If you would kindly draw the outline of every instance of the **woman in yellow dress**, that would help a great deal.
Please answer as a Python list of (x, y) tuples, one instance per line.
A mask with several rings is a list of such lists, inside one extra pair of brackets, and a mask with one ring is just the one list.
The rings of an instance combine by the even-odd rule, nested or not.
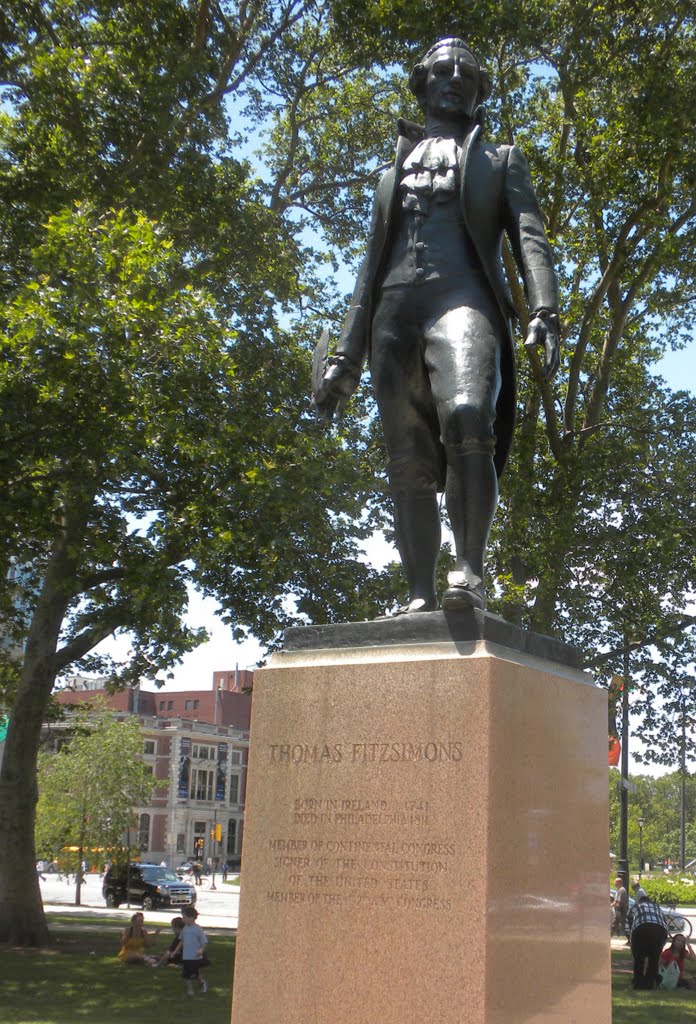
[(130, 926), (121, 931), (121, 943), (118, 955), (119, 960), (123, 963), (142, 963), (149, 964), (157, 961), (157, 957), (147, 956), (145, 950), (155, 944), (160, 928), (150, 935), (144, 927), (144, 915), (140, 912), (132, 914)]

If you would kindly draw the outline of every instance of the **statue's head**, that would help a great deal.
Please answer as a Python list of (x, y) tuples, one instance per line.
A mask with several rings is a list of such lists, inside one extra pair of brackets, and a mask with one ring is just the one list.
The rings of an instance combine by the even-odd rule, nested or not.
[(428, 115), (471, 120), (477, 109), (491, 93), (491, 82), (487, 74), (481, 70), (477, 58), (462, 39), (449, 37), (439, 40), (424, 54), (420, 62), (413, 68), (409, 80), (409, 87), (416, 97), (422, 110)]

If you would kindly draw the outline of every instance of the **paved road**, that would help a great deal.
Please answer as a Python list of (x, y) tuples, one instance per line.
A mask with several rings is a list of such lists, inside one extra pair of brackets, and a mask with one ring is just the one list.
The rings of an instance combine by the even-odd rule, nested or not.
[[(99, 875), (88, 874), (81, 890), (81, 907), (75, 907), (75, 883), (58, 880), (57, 875), (45, 874), (45, 881), (39, 881), (46, 914), (79, 912), (87, 915), (92, 914), (112, 917), (117, 920), (128, 919), (133, 912), (139, 908), (134, 904), (130, 910), (124, 905), (116, 909), (106, 908), (102, 893), (102, 879)], [(217, 891), (199, 889), (196, 907), (199, 914), (198, 922), (203, 927), (235, 930), (237, 926), (239, 903), (239, 887), (221, 883), (218, 875), (216, 879)], [(179, 909), (147, 912), (147, 921), (154, 924), (167, 926), (172, 916), (178, 915)]]
[[(87, 916), (91, 914), (112, 917), (117, 920), (127, 920), (138, 907), (134, 905), (130, 910), (124, 905), (117, 909), (107, 909), (102, 894), (102, 880), (100, 876), (89, 874), (81, 891), (81, 908), (74, 907), (75, 893), (75, 882), (58, 881), (57, 876), (47, 874), (45, 882), (40, 882), (44, 908), (47, 913), (80, 913)], [(221, 884), (218, 875), (216, 879), (217, 891), (199, 889), (197, 903), (199, 922), (203, 927), (236, 930), (238, 921), (239, 901), (239, 886)], [(147, 921), (162, 927), (168, 925), (170, 920), (178, 911), (167, 910), (147, 912)], [(693, 929), (692, 942), (696, 943), (696, 908), (686, 908), (679, 911), (692, 922)], [(626, 940), (616, 939), (611, 944), (624, 945)]]

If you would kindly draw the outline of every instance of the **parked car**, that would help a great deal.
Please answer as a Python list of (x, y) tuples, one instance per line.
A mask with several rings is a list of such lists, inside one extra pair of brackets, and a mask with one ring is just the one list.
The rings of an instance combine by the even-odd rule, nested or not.
[(156, 864), (138, 862), (129, 864), (128, 888), (126, 887), (127, 869), (126, 864), (112, 864), (104, 876), (102, 890), (107, 907), (116, 907), (128, 901), (141, 904), (144, 910), (195, 905), (197, 895), (194, 886), (178, 878), (174, 872), (167, 868)]

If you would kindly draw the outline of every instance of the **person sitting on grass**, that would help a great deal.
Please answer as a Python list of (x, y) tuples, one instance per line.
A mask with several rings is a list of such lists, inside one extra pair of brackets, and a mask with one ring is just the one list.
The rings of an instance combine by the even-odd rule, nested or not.
[(184, 922), (182, 917), (175, 917), (170, 921), (174, 936), (169, 947), (162, 955), (154, 966), (179, 965), (182, 963), (182, 957), (180, 949), (180, 937)]
[(689, 979), (685, 977), (684, 967), (686, 959), (696, 960), (696, 955), (686, 938), (683, 934), (678, 934), (674, 936), (670, 946), (663, 951), (661, 958), (661, 964), (666, 966), (673, 962), (677, 964), (679, 968), (679, 978), (676, 986), (691, 989), (695, 987), (693, 979)]
[(181, 930), (179, 945), (175, 951), (181, 953), (182, 961), (182, 976), (186, 985), (186, 995), (190, 997), (194, 995), (193, 984), (194, 979), (199, 981), (201, 993), (207, 992), (207, 983), (199, 974), (200, 968), (209, 964), (206, 952), (207, 944), (207, 938), (202, 928), (196, 924), (197, 912), (194, 907), (186, 907), (181, 910), (185, 925)]
[(156, 957), (146, 955), (145, 950), (155, 944), (160, 929), (156, 929), (154, 933), (148, 933), (144, 927), (144, 915), (140, 912), (132, 914), (130, 926), (121, 931), (121, 942), (118, 957), (122, 963), (143, 963), (151, 966), (157, 961)]

